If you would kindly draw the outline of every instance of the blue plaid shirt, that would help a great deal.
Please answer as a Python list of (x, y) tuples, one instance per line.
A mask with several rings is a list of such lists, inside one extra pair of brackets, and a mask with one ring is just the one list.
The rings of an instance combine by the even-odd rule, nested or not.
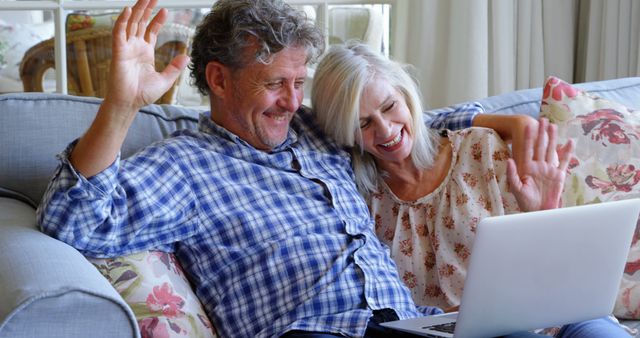
[[(201, 116), (198, 131), (187, 130), (181, 131), (125, 160), (117, 160), (106, 170), (88, 179), (77, 173), (67, 160), (73, 143), (59, 157), (61, 162), (38, 210), (38, 218), (43, 231), (75, 247), (87, 256), (112, 257), (149, 249), (174, 252), (196, 288), (196, 293), (222, 337), (277, 337), (289, 330), (332, 332), (354, 337), (362, 337), (374, 309), (393, 308), (401, 319), (439, 312), (436, 308), (416, 307), (407, 288), (402, 284), (387, 249), (376, 237), (366, 204), (357, 191), (348, 155), (319, 132), (307, 110), (301, 109), (294, 119), (286, 141), (271, 152), (260, 151), (213, 122), (208, 113)], [(475, 112), (464, 114), (470, 124)]]

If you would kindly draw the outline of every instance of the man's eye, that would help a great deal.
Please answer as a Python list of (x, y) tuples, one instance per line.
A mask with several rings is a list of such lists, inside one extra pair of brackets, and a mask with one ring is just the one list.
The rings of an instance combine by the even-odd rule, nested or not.
[(282, 83), (280, 82), (270, 82), (266, 84), (269, 89), (277, 89), (281, 87), (282, 85)]
[(294, 85), (296, 89), (300, 88), (304, 86), (304, 81), (296, 81), (294, 84)]

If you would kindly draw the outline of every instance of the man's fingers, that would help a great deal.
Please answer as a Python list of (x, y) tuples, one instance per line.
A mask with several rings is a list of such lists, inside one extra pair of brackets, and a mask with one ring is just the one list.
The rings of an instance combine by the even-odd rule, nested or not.
[(162, 77), (170, 84), (176, 81), (176, 80), (187, 65), (190, 59), (186, 54), (180, 54), (175, 57), (166, 67), (161, 73)]
[(153, 18), (149, 23), (144, 36), (145, 41), (149, 42), (151, 44), (155, 45), (157, 38), (158, 33), (166, 21), (168, 15), (168, 11), (166, 9), (162, 8)]
[(127, 38), (127, 24), (129, 19), (131, 15), (131, 8), (125, 7), (117, 18), (115, 22), (112, 30), (113, 42), (114, 45), (118, 43), (121, 44), (125, 42)]
[(139, 28), (141, 19), (142, 19), (147, 8), (150, 0), (138, 0), (132, 8), (132, 13), (127, 26), (127, 39), (138, 35)]

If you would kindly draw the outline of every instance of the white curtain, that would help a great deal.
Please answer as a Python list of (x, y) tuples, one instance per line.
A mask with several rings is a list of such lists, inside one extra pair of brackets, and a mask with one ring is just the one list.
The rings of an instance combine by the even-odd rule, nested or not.
[[(639, 69), (640, 2), (635, 0), (410, 0), (396, 2), (400, 17), (407, 18), (407, 25), (396, 23), (392, 49), (393, 57), (414, 66), (414, 74), (420, 83), (424, 101), (428, 107), (434, 108), (520, 89), (540, 87), (547, 75), (554, 75), (571, 82), (578, 82), (640, 74)], [(618, 73), (609, 76), (612, 57)], [(609, 46), (615, 43), (617, 49), (613, 50)], [(607, 31), (606, 40), (601, 36)], [(592, 72), (599, 72), (590, 78)]]
[(640, 1), (634, 0), (581, 0), (579, 4), (580, 8), (576, 68), (576, 81), (580, 82), (600, 80), (632, 76), (640, 76)]

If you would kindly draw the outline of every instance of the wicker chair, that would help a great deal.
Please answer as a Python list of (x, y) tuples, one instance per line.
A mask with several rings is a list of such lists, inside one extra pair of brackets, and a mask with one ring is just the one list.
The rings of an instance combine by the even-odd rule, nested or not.
[[(104, 97), (107, 89), (108, 75), (111, 58), (111, 27), (91, 28), (74, 31), (67, 33), (67, 71), (68, 93), (74, 95), (100, 97)], [(20, 75), (25, 92), (44, 92), (44, 76), (46, 71), (55, 67), (54, 39), (52, 38), (41, 42), (32, 47), (25, 53), (20, 66)], [(173, 24), (165, 27), (160, 31), (157, 44), (155, 65), (158, 70), (163, 69), (176, 55), (186, 54), (190, 46), (193, 29), (182, 25)], [(177, 86), (180, 81), (179, 78), (170, 89), (155, 103), (173, 103), (176, 95)]]

